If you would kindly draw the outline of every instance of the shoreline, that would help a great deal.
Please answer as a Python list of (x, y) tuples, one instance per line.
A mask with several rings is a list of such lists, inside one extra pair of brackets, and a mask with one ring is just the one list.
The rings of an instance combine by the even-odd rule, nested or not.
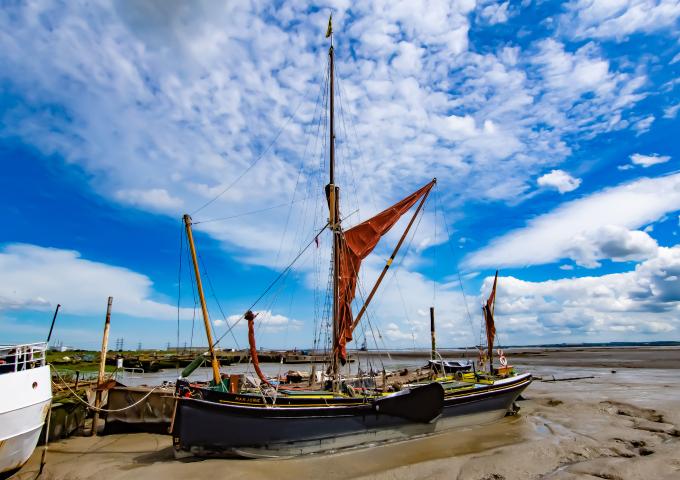
[[(680, 368), (680, 347), (668, 346), (638, 346), (634, 347), (589, 347), (513, 348), (503, 349), (508, 361), (519, 365), (540, 366), (580, 367), (673, 369)], [(392, 352), (382, 352), (373, 354), (360, 351), (360, 355), (372, 356), (388, 355), (396, 359), (428, 359), (428, 351), (396, 351)], [(468, 358), (473, 360), (477, 359), (477, 352), (472, 350), (448, 349), (437, 350), (444, 359), (461, 359)]]

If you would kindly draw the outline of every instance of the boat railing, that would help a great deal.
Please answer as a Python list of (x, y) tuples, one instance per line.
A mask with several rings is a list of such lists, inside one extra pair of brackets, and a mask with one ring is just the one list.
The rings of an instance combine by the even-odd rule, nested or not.
[(47, 342), (40, 342), (38, 343), (7, 345), (0, 345), (0, 374), (21, 371), (44, 366), (46, 363)]

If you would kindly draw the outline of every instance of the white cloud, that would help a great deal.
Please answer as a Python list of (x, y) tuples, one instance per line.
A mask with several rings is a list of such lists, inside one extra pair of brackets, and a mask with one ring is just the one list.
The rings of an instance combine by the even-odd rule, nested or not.
[[(513, 231), (493, 240), (490, 244), (468, 256), (464, 263), (472, 267), (485, 267), (532, 265), (551, 263), (563, 258), (569, 258), (590, 266), (595, 265), (602, 258), (625, 259), (630, 257), (624, 251), (630, 251), (630, 255), (645, 255), (651, 252), (651, 240), (645, 232), (625, 232), (630, 229), (636, 229), (653, 222), (668, 213), (680, 209), (680, 173), (663, 177), (639, 179), (633, 182), (605, 189), (582, 198), (564, 203), (551, 212), (539, 216), (529, 221), (526, 227)], [(622, 250), (617, 255), (615, 245), (605, 245), (614, 236), (616, 246)]]
[[(180, 208), (192, 211), (226, 189), (262, 153), (281, 130), (277, 142), (249, 172), (214, 203), (194, 216), (197, 221), (254, 210), (297, 200), (289, 216), (278, 210), (228, 221), (196, 224), (196, 228), (219, 240), (239, 260), (271, 266), (286, 263), (327, 218), (322, 190), (326, 182), (324, 141), (316, 141), (315, 101), (323, 83), (327, 44), (323, 41), (326, 11), (310, 12), (308, 4), (290, 2), (275, 12), (266, 4), (205, 2), (168, 8), (163, 0), (105, 5), (73, 2), (69, 9), (38, 3), (20, 4), (0, 11), (0, 43), (4, 63), (0, 79), (18, 93), (17, 105), (2, 112), (2, 137), (11, 136), (86, 170), (95, 191), (107, 198), (176, 217)], [(338, 182), (342, 186), (343, 214), (361, 208), (351, 223), (383, 208), (435, 176), (459, 197), (446, 206), (469, 198), (517, 202), (536, 188), (534, 178), (568, 158), (574, 133), (586, 138), (628, 127), (627, 113), (644, 95), (645, 76), (641, 70), (609, 62), (593, 43), (573, 51), (556, 40), (539, 40), (524, 47), (505, 47), (483, 53), (469, 47), (468, 31), (476, 2), (403, 2), (379, 3), (335, 4), (336, 54), (342, 108), (338, 113)], [(378, 319), (384, 323), (398, 315), (402, 322), (391, 320), (399, 331), (415, 331), (417, 339), (427, 342), (427, 326), (411, 311), (403, 312), (401, 297), (392, 289)], [(442, 286), (442, 326), (457, 341), (466, 321), (456, 282)], [(418, 273), (402, 271), (398, 280), (410, 298), (428, 299), (433, 284)], [(505, 21), (508, 9), (501, 4), (492, 21)], [(418, 236), (413, 245), (433, 245)], [(418, 266), (418, 257), (410, 256), (410, 266)], [(422, 231), (432, 218), (424, 216)]]
[(107, 296), (113, 296), (113, 312), (138, 317), (167, 320), (177, 318), (177, 306), (152, 299), (158, 296), (153, 290), (152, 281), (146, 276), (127, 269), (83, 259), (77, 251), (48, 248), (26, 244), (8, 244), (0, 252), (0, 310), (51, 310), (60, 302), (64, 312), (81, 315), (102, 315), (106, 310)]
[(623, 227), (611, 225), (606, 225), (597, 229), (574, 236), (565, 256), (571, 258), (580, 265), (588, 267), (599, 267), (598, 259), (610, 259), (614, 261), (627, 261), (642, 260), (654, 256), (658, 247), (656, 241), (643, 231), (631, 231)]
[(562, 194), (572, 191), (578, 188), (581, 183), (581, 179), (575, 178), (570, 175), (566, 172), (562, 170), (552, 170), (551, 172), (543, 175), (537, 179), (537, 185), (544, 187), (550, 187), (556, 189)]
[(574, 266), (570, 264), (564, 264), (559, 267), (562, 270), (569, 271), (574, 270)]
[(667, 162), (672, 158), (668, 156), (654, 154), (650, 155), (644, 155), (636, 153), (631, 155), (630, 159), (633, 164), (641, 166), (644, 168), (650, 167), (650, 166)]
[[(284, 315), (279, 314), (275, 314), (270, 310), (256, 310), (253, 311), (256, 315), (255, 322), (254, 320), (256, 333), (280, 333), (288, 331), (295, 331), (300, 330), (303, 325), (302, 321), (290, 318)], [(227, 321), (221, 320), (212, 322), (217, 326), (225, 326), (228, 324), (233, 326), (238, 320), (239, 322), (234, 329), (244, 330), (247, 326), (247, 322), (242, 319), (242, 314), (235, 314), (227, 317)]]
[(493, 25), (507, 22), (509, 18), (509, 11), (508, 13), (509, 2), (497, 3), (495, 1), (490, 4), (483, 7), (480, 13), (480, 17), (485, 20), (488, 24)]
[[(190, 212), (226, 190), (219, 200), (195, 215), (195, 221), (223, 217), (302, 199), (288, 215), (275, 210), (227, 222), (196, 224), (245, 262), (273, 265), (286, 263), (311, 233), (324, 222), (325, 149), (323, 141), (315, 138), (320, 112), (314, 108), (324, 80), (326, 11), (310, 13), (306, 4), (291, 3), (274, 14), (268, 4), (202, 2), (200, 7), (179, 6), (169, 9), (159, 1), (110, 5), (73, 3), (69, 9), (42, 3), (19, 4), (0, 11), (0, 43), (4, 63), (0, 79), (18, 94), (17, 103), (2, 112), (3, 136), (17, 138), (45, 153), (85, 169), (95, 191), (108, 199), (176, 217), (182, 209)], [(338, 183), (342, 186), (343, 212), (359, 210), (358, 219), (378, 210), (436, 176), (463, 201), (468, 198), (517, 202), (535, 188), (533, 178), (567, 158), (571, 149), (564, 139), (577, 132), (584, 138), (624, 127), (626, 111), (643, 97), (644, 74), (616, 71), (592, 44), (571, 52), (554, 40), (539, 41), (524, 50), (511, 46), (483, 54), (468, 49), (468, 33), (476, 2), (402, 2), (381, 3), (336, 4), (335, 19), (339, 102), (338, 115)], [(275, 146), (239, 181), (227, 189), (263, 152), (280, 131)]]
[(393, 323), (389, 323), (385, 329), (385, 335), (387, 339), (393, 342), (399, 341), (404, 342), (412, 341), (414, 337), (414, 333), (407, 331), (402, 331), (400, 327), (396, 324), (392, 322)]
[(613, 38), (618, 40), (622, 40), (631, 34), (638, 32), (650, 33), (656, 31), (672, 28), (680, 16), (680, 3), (676, 0), (573, 0), (566, 6), (567, 12), (561, 20), (565, 31), (577, 38), (587, 37), (605, 39)]
[(633, 127), (636, 131), (638, 136), (648, 131), (655, 119), (654, 115), (650, 115), (634, 123)]
[[(678, 315), (680, 303), (680, 287), (677, 282), (666, 280), (680, 273), (680, 245), (670, 248), (660, 247), (657, 256), (638, 265), (632, 271), (593, 277), (572, 278), (539, 282), (530, 282), (511, 277), (499, 277), (496, 310), (498, 328), (506, 333), (530, 332), (535, 335), (548, 337), (555, 335), (611, 339), (616, 332), (627, 332), (649, 334), (677, 331), (680, 326)], [(488, 292), (493, 278), (487, 277), (480, 292)]]
[(183, 205), (183, 200), (172, 197), (165, 189), (153, 188), (148, 190), (120, 190), (115, 193), (115, 197), (124, 203), (128, 203), (139, 207), (144, 208), (178, 214), (180, 209)]
[(676, 103), (678, 104), (672, 105), (664, 109), (664, 118), (670, 119), (674, 119), (677, 115), (678, 111), (680, 108), (680, 103)]

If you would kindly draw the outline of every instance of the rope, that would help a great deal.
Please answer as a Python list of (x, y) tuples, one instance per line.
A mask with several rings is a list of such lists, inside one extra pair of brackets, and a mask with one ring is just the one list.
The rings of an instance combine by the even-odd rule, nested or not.
[[(466, 310), (468, 320), (470, 324), (471, 332), (474, 336), (474, 326), (470, 312), (460, 273), (460, 269), (456, 268), (457, 277), (459, 281), (459, 284), (463, 298)], [(442, 219), (443, 223), (445, 227), (448, 239), (448, 244), (454, 257), (456, 253), (451, 245), (451, 241), (452, 236), (442, 210), (442, 212), (440, 215)], [(438, 201), (439, 193), (438, 185), (435, 185), (435, 200), (436, 198)]]
[(210, 219), (199, 221), (192, 221), (192, 224), (195, 225), (229, 220), (241, 217), (264, 212), (275, 209), (289, 206), (296, 203), (306, 200), (306, 198), (301, 199), (268, 207), (249, 211), (236, 214), (230, 216)]
[[(224, 320), (226, 325), (229, 325), (229, 322), (222, 308), (217, 296), (214, 288), (206, 265), (199, 252), (198, 259), (201, 264), (201, 267), (205, 276), (208, 281), (209, 286), (213, 297)], [(241, 350), (240, 349), (238, 342), (233, 332), (232, 333), (232, 337), (234, 341), (237, 350)]]
[(184, 231), (183, 228), (180, 231), (179, 261), (178, 274), (178, 287), (177, 310), (177, 350), (179, 353), (180, 333), (180, 322), (181, 300), (181, 280), (182, 268), (183, 246)]
[(258, 163), (277, 141), (279, 137), (286, 127), (292, 118), (294, 118), (302, 104), (304, 99), (304, 97), (298, 104), (294, 111), (287, 119), (283, 126), (281, 127), (272, 141), (267, 147), (246, 169), (223, 190), (213, 198), (191, 213), (192, 216), (205, 208), (217, 200), (235, 185)]
[[(310, 241), (284, 270), (274, 279), (260, 296), (246, 311), (251, 310), (271, 289), (292, 267), (295, 263), (306, 251), (320, 234), (327, 228), (328, 224), (326, 224)], [(214, 342), (213, 347), (217, 345), (227, 334), (231, 332), (236, 325), (244, 318), (245, 314), (235, 321), (227, 331)]]
[(161, 388), (161, 386), (154, 387), (145, 395), (141, 399), (134, 403), (126, 407), (118, 409), (108, 409), (98, 408), (91, 405), (80, 397), (63, 379), (57, 370), (50, 363), (50, 366), (64, 386), (65, 386), (76, 399), (85, 405), (89, 408), (95, 411), (100, 412), (112, 413), (124, 411), (132, 408), (136, 406), (145, 400), (157, 389)]

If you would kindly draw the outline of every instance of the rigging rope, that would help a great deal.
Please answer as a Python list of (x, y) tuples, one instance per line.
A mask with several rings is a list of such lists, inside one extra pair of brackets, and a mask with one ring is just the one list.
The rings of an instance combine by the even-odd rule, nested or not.
[[(456, 268), (457, 275), (466, 310), (467, 316), (471, 328), (471, 332), (474, 336), (474, 326), (469, 309), (469, 307), (463, 285), (462, 280), (459, 269)], [(449, 241), (447, 242), (451, 250), (453, 256), (455, 256), (456, 251), (454, 251), (450, 241), (452, 237), (448, 224), (442, 213), (441, 216), (446, 229), (447, 234)], [(437, 199), (439, 195), (438, 185), (435, 185), (435, 199)]]
[(177, 350), (179, 350), (180, 334), (180, 317), (181, 295), (181, 282), (182, 264), (183, 248), (184, 228), (180, 228), (180, 233), (179, 259), (178, 276), (178, 287), (177, 310)]
[(91, 405), (87, 402), (81, 398), (79, 394), (73, 390), (71, 388), (64, 380), (61, 376), (56, 368), (50, 363), (50, 366), (64, 386), (65, 386), (76, 399), (91, 409), (98, 412), (112, 413), (124, 411), (132, 408), (136, 406), (145, 400), (156, 390), (164, 387), (160, 386), (154, 387), (146, 394), (140, 399), (134, 403), (126, 407), (118, 409), (106, 409), (95, 407)]
[(287, 126), (291, 119), (295, 117), (299, 109), (304, 102), (304, 97), (303, 97), (291, 115), (289, 115), (285, 122), (278, 131), (271, 143), (267, 147), (246, 169), (223, 190), (213, 198), (194, 211), (190, 215), (192, 216), (205, 208), (217, 200), (234, 186), (258, 163), (277, 141), (281, 134)]
[(241, 213), (225, 217), (218, 218), (199, 221), (192, 221), (192, 225), (196, 225), (206, 223), (210, 223), (214, 222), (230, 220), (236, 218), (264, 212), (271, 210), (288, 206), (306, 200), (306, 197), (292, 202), (284, 203), (277, 205), (264, 208)]
[[(224, 313), (220, 303), (218, 299), (214, 288), (206, 265), (199, 252), (198, 258), (209, 285), (212, 295), (224, 320), (226, 325), (229, 325), (229, 321)], [(238, 342), (235, 336), (232, 331), (232, 337), (235, 343), (237, 350), (241, 350), (240, 349)]]
[[(273, 280), (265, 290), (246, 311), (253, 309), (257, 304), (269, 291), (292, 267), (295, 262), (302, 256), (312, 243), (315, 243), (315, 239), (327, 228), (328, 224), (326, 224), (300, 252), (286, 268)], [(237, 320), (236, 320), (228, 330), (214, 342), (213, 347), (215, 347), (223, 339), (226, 334), (230, 333), (233, 329), (244, 317), (245, 313)]]

